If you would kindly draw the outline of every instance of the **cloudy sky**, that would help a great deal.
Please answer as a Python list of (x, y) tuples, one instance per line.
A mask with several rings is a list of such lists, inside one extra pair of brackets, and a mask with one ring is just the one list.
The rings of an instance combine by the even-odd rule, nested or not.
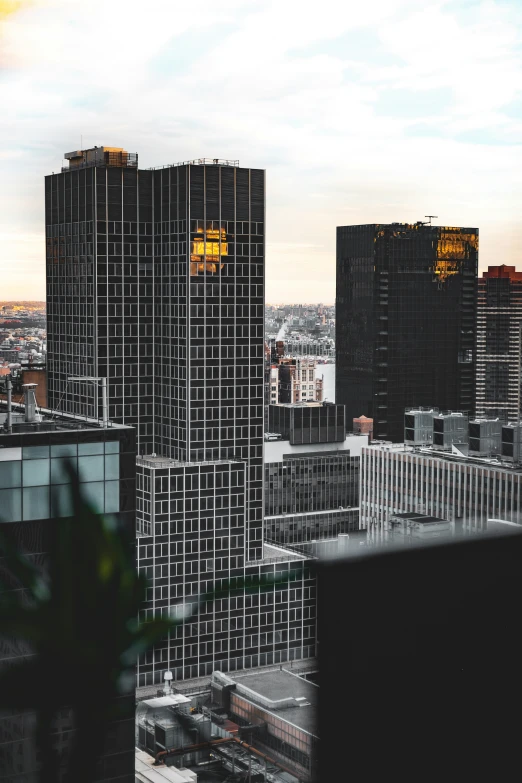
[(241, 165), (267, 169), (267, 302), (334, 302), (335, 230), (336, 225), (391, 221), (412, 222), (434, 213), (441, 224), (480, 227), (482, 267), (501, 262), (522, 265), (520, 229), (522, 206), (522, 4), (517, 0), (441, 0), (423, 3), (415, 0), (173, 0), (0, 0), (0, 299), (44, 298), (43, 177), (61, 167), (63, 153), (81, 146), (112, 145), (138, 152), (142, 168), (198, 157), (239, 158)]

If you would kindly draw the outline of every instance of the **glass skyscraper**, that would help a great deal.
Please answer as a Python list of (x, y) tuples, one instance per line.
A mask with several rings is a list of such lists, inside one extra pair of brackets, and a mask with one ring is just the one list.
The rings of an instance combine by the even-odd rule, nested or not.
[(374, 438), (395, 441), (403, 440), (404, 410), (410, 406), (436, 406), (440, 409), (474, 411), (476, 295), (478, 255), (478, 229), (438, 226), (420, 223), (402, 224), (346, 226), (337, 228), (336, 322), (336, 403), (346, 405), (347, 422), (363, 414), (374, 419)]

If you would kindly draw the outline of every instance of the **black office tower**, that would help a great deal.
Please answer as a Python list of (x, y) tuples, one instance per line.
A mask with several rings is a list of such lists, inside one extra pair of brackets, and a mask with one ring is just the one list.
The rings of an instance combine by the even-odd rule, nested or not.
[(363, 414), (374, 419), (374, 438), (395, 441), (403, 441), (404, 411), (407, 406), (437, 405), (440, 409), (474, 411), (474, 393), (477, 267), (478, 263), (478, 229), (437, 226), (421, 222), (414, 224), (402, 224), (346, 226), (337, 228), (336, 323), (336, 403), (346, 405), (347, 422)]
[(476, 387), (476, 411), (479, 416), (498, 417), (505, 421), (519, 419), (521, 407), (521, 379), (522, 345), (521, 335), (522, 319), (522, 273), (516, 271), (514, 267), (501, 265), (488, 267), (488, 271), (484, 272), (478, 283), (477, 334)]
[(262, 504), (264, 265), (265, 174), (263, 170), (240, 168), (237, 161), (201, 160), (150, 170), (138, 169), (137, 155), (115, 148), (102, 147), (66, 154), (70, 167), (46, 178), (47, 293), (48, 319), (48, 405), (72, 413), (98, 415), (101, 405), (96, 384), (67, 381), (74, 376), (108, 377), (109, 419), (137, 427), (138, 454), (157, 455), (182, 461), (240, 460), (246, 463), (246, 544), (248, 559), (258, 560), (262, 552)]

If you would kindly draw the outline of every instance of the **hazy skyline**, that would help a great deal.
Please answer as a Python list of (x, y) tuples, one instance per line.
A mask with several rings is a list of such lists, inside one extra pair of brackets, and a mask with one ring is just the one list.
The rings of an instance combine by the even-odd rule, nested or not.
[(239, 159), (242, 165), (267, 169), (267, 302), (333, 302), (335, 294), (335, 226), (346, 224), (422, 220), (427, 213), (439, 215), (437, 224), (480, 227), (480, 265), (519, 263), (518, 225), (522, 190), (522, 114), (519, 95), (522, 87), (522, 8), (515, 2), (459, 0), (432, 2), (422, 9), (413, 0), (376, 0), (372, 3), (220, 0), (117, 2), (66, 0), (0, 1), (0, 96), (4, 113), (0, 131), (2, 300), (45, 299), (45, 282), (43, 177), (61, 167), (63, 153), (82, 146), (114, 145), (139, 153), (141, 168), (204, 156)]

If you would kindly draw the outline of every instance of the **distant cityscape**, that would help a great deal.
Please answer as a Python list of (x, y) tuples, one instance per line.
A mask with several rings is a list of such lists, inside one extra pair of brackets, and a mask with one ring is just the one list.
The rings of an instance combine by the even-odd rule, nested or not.
[[(63, 171), (45, 177), (47, 302), (0, 302), (0, 509), (31, 557), (46, 559), (47, 526), (72, 513), (63, 458), (71, 460), (90, 508), (123, 526), (132, 543), (127, 554), (149, 582), (138, 618), (188, 618), (138, 657), (128, 713), (121, 731), (121, 760), (108, 762), (99, 783), (109, 783), (120, 762), (135, 770), (135, 781), (255, 780), (276, 783), (318, 783), (319, 751), (335, 733), (317, 729), (316, 711), (322, 680), (344, 670), (344, 656), (353, 655), (356, 679), (367, 632), (346, 644), (343, 635), (374, 583), (383, 604), (393, 584), (380, 573), (348, 592), (350, 566), (329, 589), (328, 558), (364, 560), (385, 549), (391, 554), (434, 542), (451, 544), (522, 525), (522, 274), (501, 263), (478, 276), (478, 228), (432, 225), (433, 221), (337, 226), (336, 304), (265, 304), (265, 171), (240, 167), (237, 160), (198, 159), (156, 169), (138, 169), (138, 155), (113, 146), (66, 152)], [(29, 774), (37, 768), (28, 725), (12, 720), (8, 744), (28, 750), (19, 754)], [(191, 609), (217, 585), (219, 598), (200, 603), (196, 617)], [(14, 647), (0, 645), (0, 660), (12, 660)], [(324, 661), (318, 673), (318, 644)], [(130, 772), (121, 783), (135, 783)]]

